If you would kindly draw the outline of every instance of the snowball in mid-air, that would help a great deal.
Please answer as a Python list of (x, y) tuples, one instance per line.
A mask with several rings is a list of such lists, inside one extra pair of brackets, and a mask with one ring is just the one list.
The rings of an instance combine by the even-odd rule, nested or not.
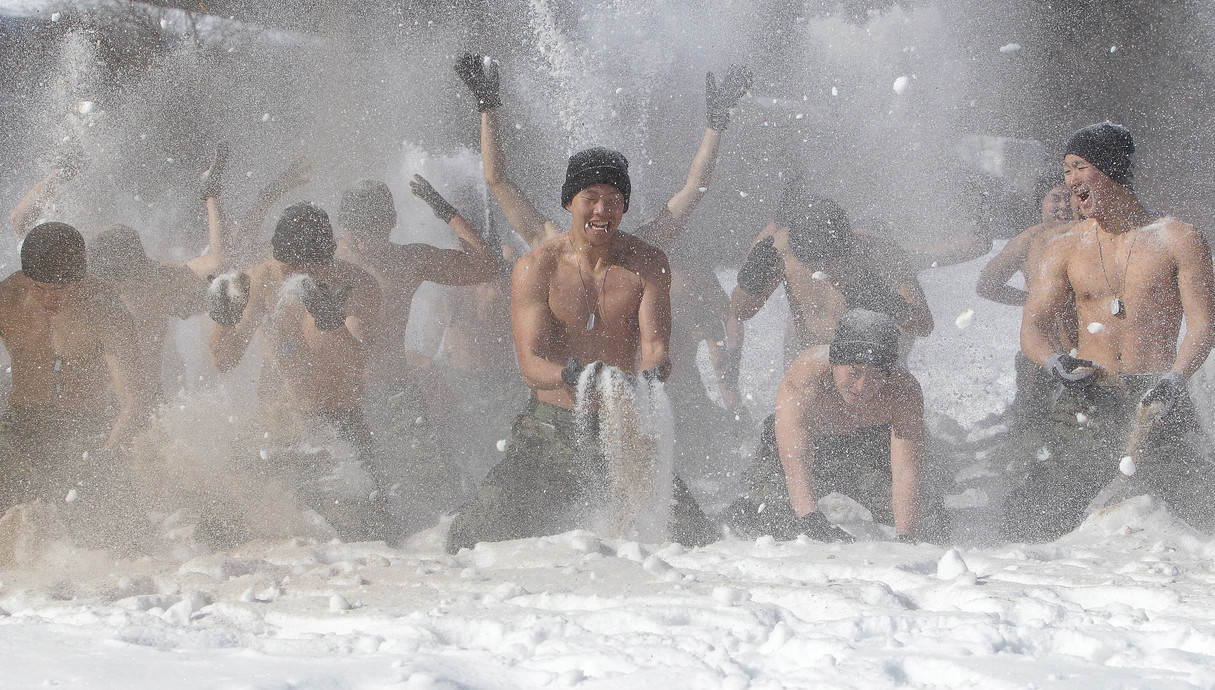
[(812, 273), (811, 278), (817, 280), (826, 281), (830, 279), (828, 275), (821, 270), (817, 270)]
[(1006, 54), (1016, 52), (1021, 50), (1021, 46), (1017, 43), (1013, 42), (1004, 45), (999, 48), (999, 52)]
[(898, 76), (893, 83), (892, 88), (897, 95), (903, 95), (907, 90), (909, 88), (910, 80), (907, 76)]
[(974, 315), (974, 310), (969, 308), (958, 315), (955, 320), (955, 324), (958, 329), (965, 329), (972, 323)]
[(1119, 469), (1122, 474), (1128, 477), (1133, 476), (1137, 469), (1136, 464), (1132, 456), (1125, 456), (1120, 460)]
[(78, 497), (77, 490), (74, 488), (69, 490), (64, 499), (66, 503), (72, 503), (76, 501)]
[(496, 449), (497, 447), (498, 452), (505, 452), (507, 447), (507, 439), (499, 439), (496, 444)]
[(1104, 323), (1098, 322), (1092, 322), (1088, 324), (1087, 329), (1091, 334), (1097, 334), (1107, 329)]

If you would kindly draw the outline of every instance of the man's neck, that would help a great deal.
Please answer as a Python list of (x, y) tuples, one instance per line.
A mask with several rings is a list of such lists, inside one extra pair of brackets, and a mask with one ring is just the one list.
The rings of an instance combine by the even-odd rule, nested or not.
[(1098, 210), (1093, 214), (1099, 228), (1104, 232), (1112, 234), (1126, 234), (1150, 223), (1156, 218), (1144, 208), (1133, 191), (1128, 190), (1111, 200), (1106, 209)]
[(609, 258), (611, 250), (611, 242), (600, 246), (592, 245), (581, 233), (571, 229), (569, 236), (569, 245), (577, 261), (584, 259), (593, 267)]

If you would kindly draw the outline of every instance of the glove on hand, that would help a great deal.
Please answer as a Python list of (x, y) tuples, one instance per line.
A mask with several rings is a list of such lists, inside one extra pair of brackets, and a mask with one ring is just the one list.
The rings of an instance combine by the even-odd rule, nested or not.
[(851, 543), (855, 541), (854, 537), (827, 520), (821, 512), (816, 511), (799, 518), (799, 531), (814, 541)]
[(581, 374), (584, 368), (579, 361), (577, 357), (570, 357), (567, 361), (561, 373), (561, 379), (567, 385), (573, 388), (577, 388)]
[(325, 282), (317, 283), (309, 280), (302, 285), (303, 290), (300, 298), (305, 307), (312, 316), (319, 331), (329, 332), (342, 328), (345, 322), (344, 304), (350, 288), (347, 286), (335, 291)]
[(229, 327), (235, 326), (241, 319), (249, 298), (250, 288), (250, 280), (249, 275), (241, 271), (219, 276), (213, 280), (208, 289), (209, 311), (211, 319), (221, 325)]
[(651, 383), (656, 382), (664, 383), (667, 379), (669, 375), (670, 368), (668, 364), (663, 363), (649, 369), (643, 370), (641, 374), (644, 380)]
[(499, 87), (500, 82), (497, 62), (485, 56), (466, 52), (456, 62), (455, 71), (477, 100), (477, 107), (480, 112), (485, 112), (500, 106)]
[(1096, 374), (1096, 365), (1091, 361), (1074, 357), (1068, 354), (1056, 353), (1049, 356), (1046, 361), (1046, 367), (1051, 376), (1068, 386), (1081, 385), (1086, 385), (1092, 382)]
[(1146, 392), (1142, 397), (1140, 403), (1145, 406), (1155, 403), (1161, 403), (1159, 417), (1164, 418), (1170, 413), (1187, 390), (1187, 383), (1185, 377), (1179, 372), (1170, 371), (1162, 376), (1155, 386)]
[(203, 199), (220, 196), (223, 176), (228, 160), (230, 152), (230, 144), (226, 142), (219, 142), (216, 146), (213, 160), (209, 168), (201, 174), (200, 194)]
[(426, 179), (415, 173), (414, 178), (410, 183), (411, 190), (413, 194), (428, 204), (439, 219), (447, 223), (459, 212), (441, 196)]
[(749, 89), (753, 80), (752, 74), (745, 66), (737, 65), (730, 65), (727, 70), (719, 87), (712, 72), (706, 73), (706, 98), (709, 127), (718, 131), (726, 131), (730, 117), (729, 110), (736, 105), (741, 98)]

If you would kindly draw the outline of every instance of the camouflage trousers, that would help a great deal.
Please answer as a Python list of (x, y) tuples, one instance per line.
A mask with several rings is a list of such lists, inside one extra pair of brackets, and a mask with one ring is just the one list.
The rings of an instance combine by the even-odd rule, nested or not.
[[(601, 501), (607, 487), (607, 465), (596, 443), (584, 444), (595, 449), (579, 447), (574, 412), (531, 399), (514, 423), (506, 457), (491, 470), (473, 500), (464, 506), (454, 519), (448, 539), (448, 550), (453, 553), (482, 541), (500, 541), (548, 535), (588, 527), (587, 516)], [(705, 516), (683, 482), (676, 477), (671, 522), (671, 537), (684, 545), (703, 545), (717, 538), (717, 531)]]
[[(1004, 502), (1004, 537), (1011, 541), (1049, 541), (1065, 534), (1081, 524), (1091, 501), (1113, 480), (1122, 476), (1118, 468), (1135, 421), (1139, 398), (1160, 379), (1157, 375), (1107, 376), (1086, 387), (1064, 388), (1051, 412), (1049, 424), (1040, 430), (1023, 432), (1015, 445), (1018, 463), (1028, 468), (1016, 474)], [(1157, 422), (1141, 447), (1134, 476), (1118, 480), (1125, 483), (1125, 495), (1151, 494), (1165, 500), (1181, 498), (1188, 490), (1188, 486), (1206, 478), (1209, 467), (1199, 447), (1201, 434), (1191, 399), (1185, 394), (1166, 419)], [(1189, 501), (1176, 505), (1185, 519)]]
[[(893, 487), (890, 453), (891, 428), (888, 424), (857, 428), (848, 434), (815, 436), (815, 453), (812, 471), (818, 497), (836, 492), (846, 495), (869, 510), (875, 522), (893, 526)], [(770, 534), (779, 540), (789, 540), (800, 534), (799, 520), (790, 503), (786, 478), (775, 436), (775, 415), (765, 419), (754, 464), (743, 474), (748, 491), (729, 508), (728, 521), (734, 531), (749, 538)], [(922, 491), (917, 537), (931, 541), (941, 541), (947, 537), (948, 522), (939, 499), (930, 492)]]

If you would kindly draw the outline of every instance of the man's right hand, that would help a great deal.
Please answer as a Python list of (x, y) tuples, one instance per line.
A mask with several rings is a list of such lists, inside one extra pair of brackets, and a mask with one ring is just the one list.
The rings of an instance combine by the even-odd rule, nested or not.
[(580, 377), (584, 368), (579, 361), (577, 357), (570, 357), (563, 368), (561, 374), (561, 378), (564, 383), (569, 386), (576, 389), (578, 386)]
[(331, 332), (342, 328), (345, 324), (345, 314), (344, 305), (351, 287), (347, 286), (334, 290), (325, 282), (317, 283), (310, 280), (303, 283), (303, 290), (300, 299), (307, 310), (312, 316), (317, 329), (323, 332)]
[(855, 541), (854, 537), (829, 521), (821, 512), (815, 511), (799, 518), (798, 530), (812, 540), (824, 542), (836, 542), (851, 543)]
[(477, 107), (480, 112), (485, 112), (500, 106), (499, 87), (500, 82), (497, 63), (486, 56), (466, 52), (456, 62), (455, 71), (477, 100)]
[(1052, 377), (1067, 386), (1086, 385), (1094, 380), (1097, 373), (1097, 367), (1095, 363), (1089, 360), (1077, 358), (1065, 353), (1055, 353), (1046, 358), (1046, 368)]
[(743, 65), (730, 65), (719, 86), (712, 71), (706, 74), (706, 101), (709, 127), (718, 131), (726, 131), (731, 116), (729, 112), (749, 89), (753, 80), (752, 73)]
[(210, 317), (218, 324), (229, 327), (235, 326), (241, 319), (249, 299), (250, 287), (250, 277), (242, 271), (219, 276), (214, 279), (208, 289), (209, 307)]

